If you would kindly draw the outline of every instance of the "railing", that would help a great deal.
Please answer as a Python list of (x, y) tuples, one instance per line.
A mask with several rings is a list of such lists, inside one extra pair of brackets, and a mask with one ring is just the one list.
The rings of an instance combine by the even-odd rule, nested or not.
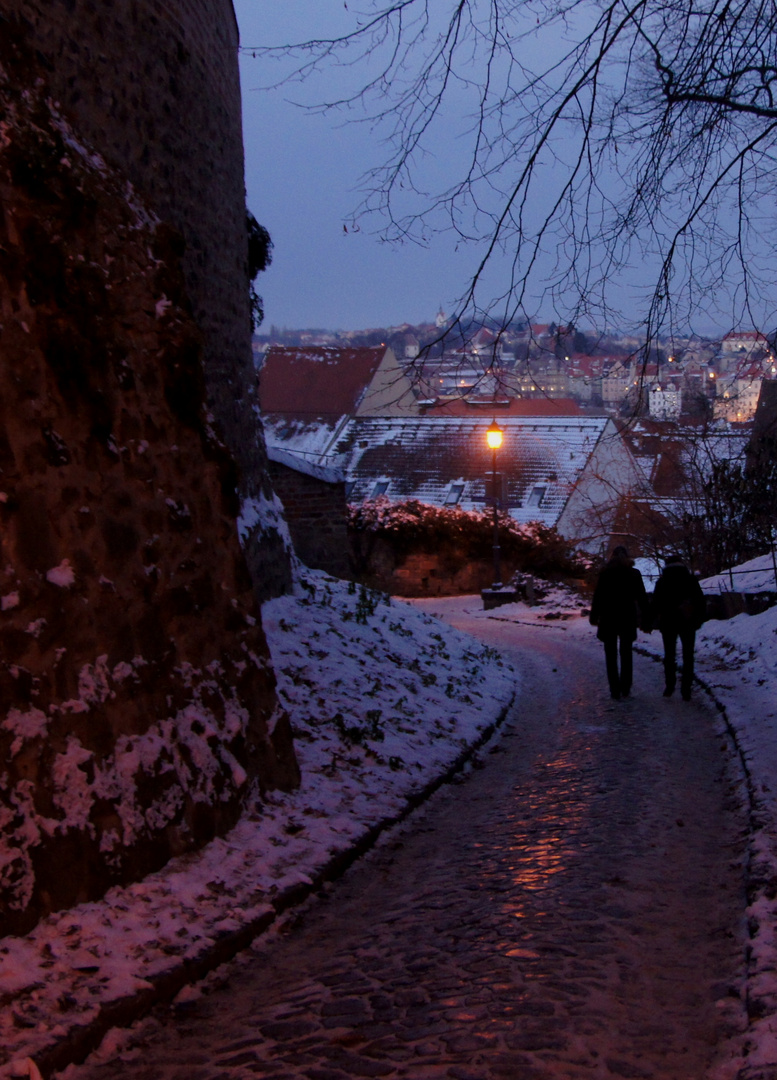
[[(721, 578), (720, 587), (720, 592), (737, 592), (734, 579), (738, 575), (764, 575), (764, 582), (755, 589), (749, 589), (745, 591), (755, 592), (771, 590), (777, 591), (777, 552), (772, 545), (771, 552), (772, 569), (771, 573), (772, 583), (768, 582), (769, 572), (767, 567), (756, 569), (730, 568), (713, 577)], [(726, 588), (726, 578), (728, 578), (728, 588)]]

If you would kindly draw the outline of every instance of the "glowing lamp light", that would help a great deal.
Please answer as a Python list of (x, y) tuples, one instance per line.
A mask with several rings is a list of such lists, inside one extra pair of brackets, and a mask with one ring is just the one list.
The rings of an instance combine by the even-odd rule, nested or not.
[(503, 432), (502, 430), (494, 419), (486, 434), (487, 444), (490, 449), (495, 450), (499, 449), (501, 447), (503, 439)]

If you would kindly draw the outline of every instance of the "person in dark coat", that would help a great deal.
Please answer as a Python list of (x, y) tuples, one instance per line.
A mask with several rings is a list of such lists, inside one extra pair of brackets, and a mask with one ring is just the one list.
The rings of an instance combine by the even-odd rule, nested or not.
[(690, 700), (694, 674), (695, 633), (705, 621), (706, 603), (700, 584), (679, 556), (668, 557), (654, 590), (652, 612), (653, 623), (661, 632), (664, 648), (665, 696), (669, 698), (675, 689), (677, 672), (676, 654), (678, 636), (682, 647), (681, 693), (684, 700)]
[[(647, 596), (641, 573), (636, 569), (625, 547), (619, 546), (613, 550), (611, 558), (600, 574), (594, 592), (589, 620), (592, 625), (597, 627), (597, 636), (604, 644), (607, 676), (612, 698), (617, 699), (630, 696), (633, 670), (632, 646), (637, 636), (638, 626), (647, 627), (649, 613)], [(620, 657), (620, 672), (618, 663)]]

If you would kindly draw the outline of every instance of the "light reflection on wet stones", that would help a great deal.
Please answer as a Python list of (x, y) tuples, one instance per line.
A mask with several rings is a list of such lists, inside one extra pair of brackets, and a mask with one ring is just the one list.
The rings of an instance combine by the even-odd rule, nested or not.
[[(152, 1059), (152, 1080), (236, 1080), (259, 1076), (300, 1080), (342, 1080), (349, 1077), (473, 1080), (700, 1080), (727, 1038), (745, 1023), (741, 1004), (731, 992), (742, 976), (742, 889), (740, 852), (743, 827), (713, 731), (712, 710), (673, 701), (658, 709), (660, 670), (638, 660), (635, 698), (614, 711), (605, 697), (598, 646), (590, 646), (589, 675), (570, 689), (559, 660), (569, 645), (559, 634), (527, 675), (514, 731), (478, 771), (436, 798), (399, 839), (389, 839), (325, 897), (294, 915), (285, 934), (270, 934), (230, 968), (229, 981), (181, 1014), (172, 1009), (139, 1026), (122, 1057), (103, 1063), (93, 1060), (78, 1070), (78, 1080), (137, 1080)], [(560, 672), (549, 685), (544, 673), (551, 662)]]

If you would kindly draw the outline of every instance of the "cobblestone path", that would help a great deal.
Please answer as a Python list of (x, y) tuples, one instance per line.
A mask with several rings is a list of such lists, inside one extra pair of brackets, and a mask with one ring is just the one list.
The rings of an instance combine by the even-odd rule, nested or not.
[(744, 1025), (742, 1001), (743, 817), (731, 778), (726, 741), (715, 734), (713, 711), (701, 699), (688, 703), (662, 700), (659, 665), (636, 657), (634, 699), (613, 704), (604, 693), (604, 661), (598, 643), (576, 640), (560, 627), (531, 629), (488, 621), (469, 628), (503, 648), (522, 647), (523, 694), (503, 734), (464, 780), (447, 788), (336, 884), (297, 912), (217, 977), (198, 1000), (163, 1011), (140, 1024), (114, 1051), (69, 1071), (71, 1080), (242, 1080), (257, 1077), (333, 1080), (356, 1077), (540, 1080), (624, 1078), (687, 1080), (730, 1076), (725, 1047)]

